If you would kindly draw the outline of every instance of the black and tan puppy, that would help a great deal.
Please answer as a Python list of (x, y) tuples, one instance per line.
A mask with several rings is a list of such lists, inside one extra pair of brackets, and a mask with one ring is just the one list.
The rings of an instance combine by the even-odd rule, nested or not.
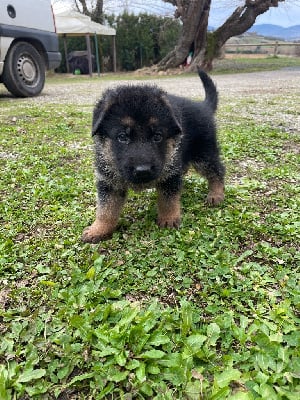
[(178, 228), (180, 224), (180, 196), (183, 176), (191, 165), (207, 179), (209, 188), (207, 202), (214, 205), (221, 202), (224, 197), (224, 167), (220, 161), (215, 129), (214, 116), (217, 106), (217, 93), (214, 83), (206, 73), (200, 70), (199, 75), (204, 85), (206, 96), (204, 102), (195, 102), (168, 94), (157, 87), (144, 85), (138, 86), (121, 86), (116, 89), (107, 90), (94, 109), (92, 132), (95, 144), (97, 189), (98, 195), (96, 218), (95, 222), (84, 230), (82, 238), (84, 242), (96, 243), (110, 236), (116, 228), (121, 210), (126, 198), (128, 187), (137, 190), (156, 187), (158, 194), (158, 217), (157, 222), (160, 227)]

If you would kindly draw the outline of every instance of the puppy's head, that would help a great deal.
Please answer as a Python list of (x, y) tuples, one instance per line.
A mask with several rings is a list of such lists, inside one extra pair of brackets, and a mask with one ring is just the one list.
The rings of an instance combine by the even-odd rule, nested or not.
[(168, 100), (166, 93), (158, 88), (150, 86), (122, 86), (115, 90), (108, 90), (96, 106), (94, 112), (92, 134), (100, 136), (102, 140), (110, 141), (111, 148), (116, 165), (123, 179), (132, 184), (146, 184), (159, 178), (165, 165), (171, 157), (170, 153), (181, 136), (181, 126)]

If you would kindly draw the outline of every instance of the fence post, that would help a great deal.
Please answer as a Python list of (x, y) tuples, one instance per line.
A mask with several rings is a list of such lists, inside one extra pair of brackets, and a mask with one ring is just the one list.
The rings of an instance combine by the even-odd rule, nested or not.
[(274, 51), (274, 56), (277, 56), (278, 52), (278, 41), (275, 42)]

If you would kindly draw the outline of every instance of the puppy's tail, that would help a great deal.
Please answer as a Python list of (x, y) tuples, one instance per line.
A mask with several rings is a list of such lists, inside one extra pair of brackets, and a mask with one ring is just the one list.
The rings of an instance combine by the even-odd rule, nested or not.
[(197, 66), (198, 74), (203, 84), (205, 91), (205, 96), (206, 94), (205, 101), (204, 101), (211, 109), (214, 113), (216, 111), (218, 102), (218, 95), (215, 84), (214, 83), (211, 78), (207, 75), (207, 73), (198, 67)]

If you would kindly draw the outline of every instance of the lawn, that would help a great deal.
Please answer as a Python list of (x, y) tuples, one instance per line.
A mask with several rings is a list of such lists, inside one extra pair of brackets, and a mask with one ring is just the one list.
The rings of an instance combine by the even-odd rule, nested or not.
[(232, 73), (232, 71), (238, 72), (263, 71), (277, 70), (281, 68), (299, 68), (299, 57), (270, 56), (258, 58), (254, 55), (253, 56), (241, 55), (231, 55), (229, 58), (228, 54), (224, 59), (218, 60), (215, 62), (214, 73)]
[(233, 107), (227, 106), (226, 113), (235, 123), (220, 123), (219, 137), (227, 172), (226, 199), (221, 207), (209, 208), (204, 201), (207, 189), (205, 181), (192, 172), (186, 177), (182, 199), (183, 221), (180, 230), (161, 230), (155, 225), (156, 192), (131, 193), (114, 237), (98, 245), (82, 244), (80, 238), (83, 228), (93, 221), (95, 194), (90, 132), (91, 107), (61, 104), (31, 103), (1, 99), (1, 120), (0, 241), (0, 400), (21, 399), (125, 399), (164, 399), (296, 400), (300, 399), (299, 256), (299, 156), (296, 150), (299, 143), (295, 132), (240, 118)]

